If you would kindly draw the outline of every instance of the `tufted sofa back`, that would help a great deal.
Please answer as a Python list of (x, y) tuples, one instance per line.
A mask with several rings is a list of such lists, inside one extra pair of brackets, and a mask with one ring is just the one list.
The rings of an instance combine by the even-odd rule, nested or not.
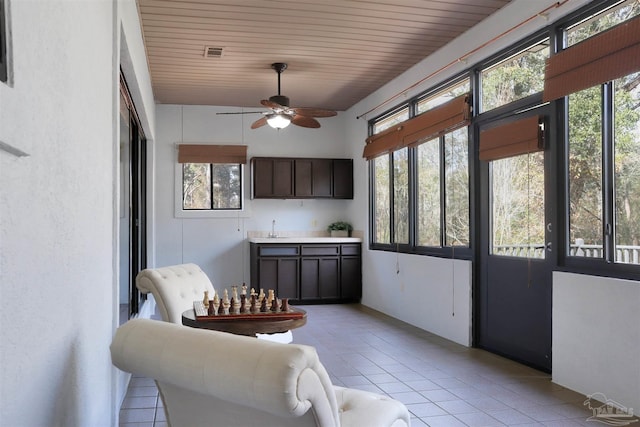
[(168, 426), (177, 427), (210, 426), (242, 427), (408, 427), (410, 423), (408, 410), (402, 403), (384, 396), (364, 391), (333, 386), (329, 377), (314, 348), (306, 345), (284, 344), (221, 332), (192, 328), (146, 319), (133, 319), (118, 329), (110, 347), (113, 365), (123, 370), (155, 380), (162, 397)]
[(194, 301), (203, 299), (204, 291), (208, 291), (211, 299), (214, 294), (214, 288), (208, 276), (196, 264), (191, 263), (152, 269), (145, 269), (136, 276), (136, 286), (142, 293), (152, 293), (157, 304), (163, 320), (172, 323), (182, 324), (182, 313), (186, 310), (193, 308)]

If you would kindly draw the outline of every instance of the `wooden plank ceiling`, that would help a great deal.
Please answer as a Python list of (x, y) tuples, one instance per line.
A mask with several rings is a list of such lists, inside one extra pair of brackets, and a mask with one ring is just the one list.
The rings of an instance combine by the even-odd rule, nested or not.
[[(138, 0), (154, 95), (157, 103), (260, 107), (259, 101), (277, 94), (277, 74), (270, 68), (273, 62), (287, 62), (289, 68), (281, 75), (281, 94), (291, 97), (291, 106), (345, 110), (505, 5), (508, 0), (182, 0)], [(205, 47), (222, 48), (222, 55), (216, 58), (204, 57)]]

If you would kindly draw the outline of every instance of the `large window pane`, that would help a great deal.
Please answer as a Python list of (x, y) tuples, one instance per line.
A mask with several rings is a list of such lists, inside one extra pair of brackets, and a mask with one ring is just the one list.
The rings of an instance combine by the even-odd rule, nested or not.
[(241, 169), (239, 164), (211, 164), (212, 174), (212, 193), (213, 209), (241, 209), (241, 176), (240, 178)]
[(615, 262), (640, 264), (640, 73), (636, 73), (614, 81), (614, 182), (615, 204)]
[(637, 0), (627, 0), (614, 8), (586, 19), (569, 28), (566, 32), (566, 43), (567, 47), (571, 46), (578, 43), (640, 14), (640, 2)]
[(517, 257), (540, 258), (545, 258), (544, 241), (544, 158), (543, 151), (529, 154), (492, 161), (490, 165), (491, 177), (491, 210), (492, 254)]
[(549, 55), (549, 41), (546, 39), (491, 67), (481, 71), (481, 88), (480, 107), (481, 113), (542, 91), (544, 84), (545, 61)]
[(404, 148), (393, 152), (393, 177), (394, 211), (394, 243), (398, 243), (405, 244), (409, 243), (409, 193), (408, 189), (409, 185), (408, 148)]
[(602, 184), (603, 180), (602, 167), (602, 104), (601, 87), (597, 86), (568, 96), (569, 109), (568, 124), (569, 138), (568, 143), (569, 215), (569, 242), (570, 255), (603, 258), (603, 219)]
[(445, 225), (446, 229), (445, 246), (469, 246), (469, 192), (468, 157), (468, 128), (462, 128), (444, 136), (445, 162), (445, 192), (446, 196), (445, 211)]
[(390, 243), (390, 201), (389, 162), (389, 156), (385, 155), (374, 159), (374, 179), (375, 209), (374, 213), (375, 219), (375, 234), (374, 238), (376, 243)]
[(200, 163), (183, 163), (183, 209), (187, 210), (196, 209), (211, 209), (211, 187), (210, 164)]
[(441, 246), (441, 230), (440, 232), (441, 216), (440, 183), (440, 148), (439, 139), (434, 139), (418, 146), (417, 151), (418, 205), (417, 203), (418, 211), (417, 226), (418, 240), (417, 244), (420, 246)]

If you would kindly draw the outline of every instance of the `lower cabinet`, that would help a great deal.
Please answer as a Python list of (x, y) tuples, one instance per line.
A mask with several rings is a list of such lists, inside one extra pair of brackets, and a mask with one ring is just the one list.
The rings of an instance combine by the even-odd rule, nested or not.
[(361, 297), (361, 267), (360, 244), (302, 244), (298, 245), (268, 244), (259, 244), (251, 243), (251, 288), (273, 289), (279, 298), (290, 298), (293, 303), (316, 302), (358, 302)]

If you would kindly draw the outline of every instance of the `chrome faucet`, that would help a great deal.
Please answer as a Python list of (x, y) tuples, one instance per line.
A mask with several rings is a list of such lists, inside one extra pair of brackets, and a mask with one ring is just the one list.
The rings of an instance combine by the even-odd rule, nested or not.
[(272, 230), (268, 237), (272, 238), (276, 238), (277, 236), (277, 234), (275, 232), (275, 226), (276, 222), (274, 219), (272, 222)]

